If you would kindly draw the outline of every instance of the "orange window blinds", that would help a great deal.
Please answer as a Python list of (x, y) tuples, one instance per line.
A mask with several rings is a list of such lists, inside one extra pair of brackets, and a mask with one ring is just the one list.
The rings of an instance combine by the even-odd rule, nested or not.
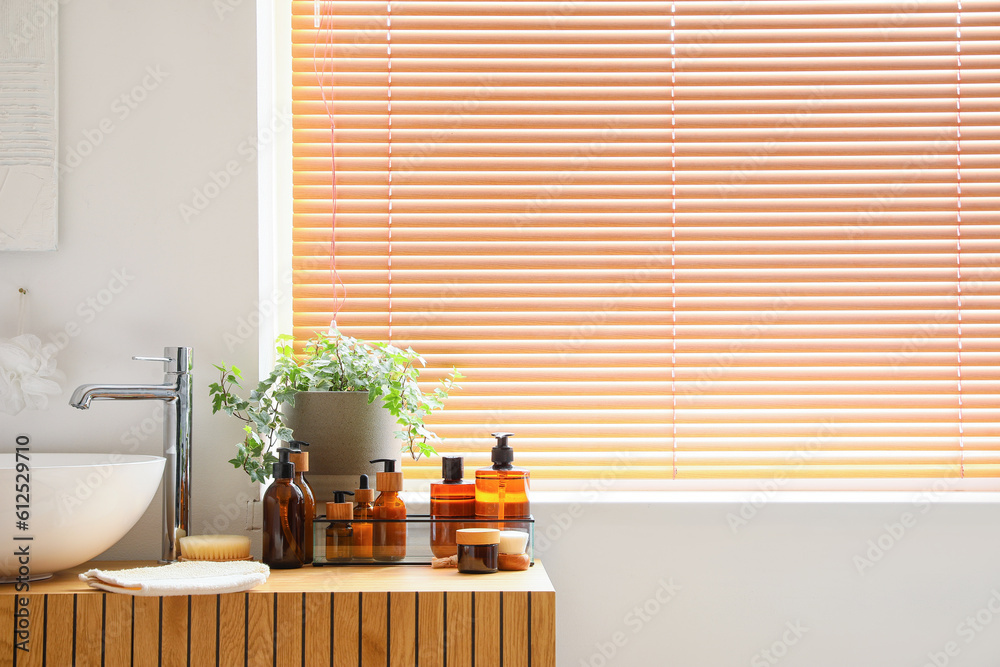
[[(468, 377), (431, 426), (446, 439), (440, 450), (464, 452), (471, 467), (487, 461), (491, 430), (513, 431), (518, 462), (536, 477), (669, 479), (807, 477), (988, 477), (1000, 474), (1000, 6), (989, 0), (654, 1), (650, 0), (298, 0), (293, 2), (294, 334), (300, 342), (335, 320), (348, 335), (412, 346), (428, 358), (428, 381), (454, 364)], [(440, 465), (434, 460), (409, 464), (410, 477), (437, 477)]]

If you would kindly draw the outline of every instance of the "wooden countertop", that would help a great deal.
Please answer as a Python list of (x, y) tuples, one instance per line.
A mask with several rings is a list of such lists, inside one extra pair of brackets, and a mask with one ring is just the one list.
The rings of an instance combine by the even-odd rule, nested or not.
[[(500, 572), (485, 575), (463, 574), (454, 569), (433, 569), (429, 566), (411, 565), (385, 566), (306, 566), (300, 569), (284, 570), (272, 569), (267, 582), (251, 590), (250, 593), (327, 592), (486, 592), (492, 591), (555, 592), (553, 587), (540, 561), (536, 559), (533, 567), (521, 572)], [(48, 580), (31, 582), (30, 594), (65, 594), (102, 593), (79, 580), (78, 574), (92, 568), (114, 570), (157, 565), (151, 561), (93, 561), (56, 574)], [(11, 584), (0, 584), (0, 595), (15, 595), (15, 586)]]

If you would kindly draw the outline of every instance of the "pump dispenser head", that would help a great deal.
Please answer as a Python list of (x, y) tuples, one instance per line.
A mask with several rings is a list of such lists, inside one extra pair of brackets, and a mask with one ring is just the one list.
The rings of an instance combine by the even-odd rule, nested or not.
[(351, 492), (345, 491), (334, 491), (334, 502), (326, 502), (326, 516), (328, 520), (351, 520), (353, 517), (353, 503), (344, 498), (348, 495), (355, 495)]
[(289, 459), (295, 464), (295, 468), (298, 473), (303, 473), (307, 472), (309, 468), (308, 464), (309, 456), (307, 452), (303, 451), (302, 447), (308, 447), (310, 443), (298, 440), (292, 440), (288, 442), (287, 446), (290, 451)]
[(381, 458), (383, 459), (378, 459), (370, 460), (370, 463), (384, 463), (384, 468), (383, 472), (387, 473), (391, 473), (395, 472), (396, 459)]
[(334, 491), (334, 503), (340, 503), (351, 502), (346, 500), (346, 496), (349, 495), (351, 496), (356, 495), (352, 492), (346, 491)]
[(463, 456), (447, 455), (442, 457), (442, 478), (445, 483), (458, 483), (463, 480), (464, 468), (464, 460)]
[(359, 486), (355, 493), (355, 502), (361, 504), (370, 503), (374, 501), (374, 490), (369, 487), (369, 476), (363, 473), (360, 477)]
[(371, 464), (380, 463), (384, 463), (384, 472), (376, 472), (376, 482), (377, 488), (380, 492), (384, 492), (388, 491), (395, 492), (401, 491), (403, 487), (403, 472), (396, 472), (396, 460), (385, 458), (381, 459), (370, 460)]
[(513, 433), (500, 432), (490, 434), (497, 439), (497, 443), (492, 450), (492, 460), (493, 464), (492, 468), (498, 470), (511, 469), (514, 458), (514, 454), (513, 450), (508, 443), (508, 438), (513, 436)]
[(289, 457), (292, 452), (289, 448), (281, 447), (276, 450), (279, 460), (272, 465), (272, 476), (276, 479), (290, 479), (294, 477), (295, 468), (294, 463), (290, 461)]

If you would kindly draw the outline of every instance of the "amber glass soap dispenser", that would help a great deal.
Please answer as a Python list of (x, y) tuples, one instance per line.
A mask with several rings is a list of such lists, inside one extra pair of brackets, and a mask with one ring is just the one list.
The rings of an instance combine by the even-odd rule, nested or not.
[(353, 503), (349, 501), (345, 502), (345, 496), (354, 494), (350, 492), (334, 491), (334, 502), (326, 502), (326, 517), (330, 522), (325, 532), (326, 541), (326, 558), (327, 562), (344, 563), (351, 561), (351, 549), (353, 534)]
[(529, 470), (513, 466), (513, 451), (508, 442), (513, 433), (492, 433), (498, 441), (492, 450), (492, 466), (476, 470), (475, 508), (477, 519), (499, 519), (498, 527), (504, 529), (519, 529), (528, 531), (527, 523), (510, 522), (509, 519), (522, 519), (530, 517), (530, 507), (528, 495), (529, 481)]
[(303, 474), (309, 470), (309, 454), (301, 449), (304, 447), (309, 447), (309, 443), (292, 439), (287, 445), (290, 451), (289, 460), (295, 465), (295, 473), (293, 482), (303, 494), (304, 500), (304, 564), (312, 563), (314, 552), (314, 539), (313, 525), (316, 513), (316, 506), (315, 497)]
[(467, 528), (466, 524), (453, 520), (461, 518), (475, 519), (476, 484), (463, 481), (464, 459), (460, 456), (442, 456), (442, 481), (430, 485), (431, 547), (434, 556), (440, 558), (455, 555), (457, 551), (456, 530)]
[(376, 472), (376, 486), (379, 494), (373, 505), (372, 517), (375, 521), (373, 525), (372, 554), (375, 561), (400, 561), (406, 556), (407, 527), (405, 522), (406, 516), (406, 507), (399, 494), (403, 486), (403, 473), (395, 471), (396, 461), (392, 459), (375, 459), (369, 463), (384, 463), (384, 472)]
[(369, 475), (360, 475), (359, 488), (355, 490), (354, 499), (355, 503), (353, 511), (352, 557), (357, 560), (372, 560), (372, 541), (373, 529), (371, 521), (373, 512), (374, 490), (369, 487)]
[(273, 464), (273, 480), (264, 495), (262, 502), (263, 517), (262, 556), (263, 562), (272, 568), (297, 568), (303, 565), (303, 557), (304, 523), (303, 518), (304, 500), (302, 492), (293, 484), (294, 464), (289, 461), (290, 450), (286, 448), (278, 448), (279, 461)]

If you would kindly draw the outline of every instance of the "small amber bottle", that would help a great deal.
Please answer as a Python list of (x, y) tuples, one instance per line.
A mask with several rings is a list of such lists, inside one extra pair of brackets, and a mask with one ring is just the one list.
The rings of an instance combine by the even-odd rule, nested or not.
[(303, 514), (304, 500), (301, 491), (293, 484), (294, 466), (288, 459), (289, 450), (285, 448), (278, 448), (279, 461), (273, 464), (273, 481), (265, 493), (262, 501), (263, 521), (262, 550), (262, 561), (273, 569), (296, 568), (303, 566), (303, 550), (302, 546), (304, 535)]
[(304, 524), (304, 564), (312, 563), (314, 552), (314, 521), (316, 514), (316, 506), (315, 497), (303, 474), (309, 470), (309, 454), (300, 448), (308, 447), (309, 443), (292, 439), (287, 445), (290, 451), (289, 460), (295, 465), (295, 474), (293, 482), (302, 492), (304, 499), (304, 508), (303, 512)]
[(406, 516), (406, 507), (399, 495), (403, 485), (403, 473), (395, 471), (396, 460), (392, 459), (375, 459), (370, 463), (384, 463), (384, 472), (376, 473), (376, 484), (379, 495), (373, 505), (372, 517), (373, 521), (372, 555), (375, 561), (399, 561), (406, 557), (407, 526), (405, 522)]
[(326, 540), (326, 562), (343, 563), (351, 561), (353, 530), (352, 522), (353, 516), (353, 503), (349, 501), (345, 502), (345, 495), (355, 495), (350, 492), (334, 491), (334, 502), (326, 502), (326, 517), (330, 522), (325, 532)]
[(461, 518), (475, 519), (475, 510), (476, 488), (475, 483), (463, 481), (464, 459), (460, 456), (442, 456), (442, 483), (430, 484), (431, 548), (434, 556), (440, 558), (456, 555), (456, 531), (466, 528), (466, 524), (454, 520)]
[(510, 520), (530, 518), (530, 504), (528, 496), (529, 482), (529, 470), (513, 466), (513, 451), (507, 442), (513, 433), (492, 433), (493, 437), (497, 438), (497, 443), (492, 450), (492, 466), (476, 470), (476, 519), (498, 519), (497, 527), (501, 529), (519, 529), (527, 532), (529, 524)]
[(369, 475), (361, 475), (359, 486), (354, 495), (355, 504), (353, 511), (353, 520), (352, 557), (357, 560), (372, 560), (372, 543), (373, 527), (371, 522), (374, 498), (374, 490), (369, 487)]

